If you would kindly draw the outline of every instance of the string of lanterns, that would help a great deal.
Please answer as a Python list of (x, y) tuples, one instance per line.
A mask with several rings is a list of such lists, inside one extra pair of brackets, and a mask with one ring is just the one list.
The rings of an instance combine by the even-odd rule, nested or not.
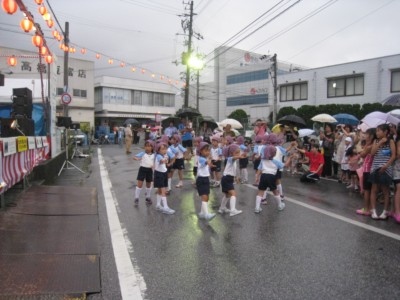
[[(39, 24), (35, 23), (33, 16), (26, 8), (22, 1), (23, 0), (2, 0), (2, 8), (6, 13), (12, 15), (19, 9), (23, 12), (24, 16), (20, 23), (20, 27), (24, 32), (28, 33), (35, 29), (35, 33), (32, 37), (32, 42), (34, 46), (38, 48), (39, 55), (43, 57), (47, 64), (51, 64), (54, 60), (48, 47), (42, 31)], [(76, 47), (80, 48), (80, 54), (84, 55), (87, 53), (87, 49), (70, 43), (68, 47), (62, 42), (64, 38), (62, 30), (52, 29), (52, 36), (60, 43), (59, 47), (62, 51), (71, 53), (72, 54), (76, 53)], [(44, 3), (44, 0), (33, 0), (38, 6), (38, 12), (43, 18), (49, 28), (50, 29), (54, 27), (54, 22)], [(173, 85), (180, 85), (180, 80), (175, 80), (161, 74), (157, 76), (156, 73), (139, 67), (141, 74), (145, 74), (149, 71), (151, 78), (155, 79), (156, 77)], [(12, 55), (7, 57), (7, 62), (9, 66), (17, 66), (17, 55)], [(108, 57), (108, 64), (113, 65), (114, 63), (114, 59), (98, 52), (94, 52), (96, 60), (100, 60), (103, 56)], [(121, 60), (120, 59), (119, 66), (123, 68), (129, 65), (132, 72), (136, 72), (137, 68), (132, 64), (128, 64)], [(185, 82), (181, 84), (185, 87)]]

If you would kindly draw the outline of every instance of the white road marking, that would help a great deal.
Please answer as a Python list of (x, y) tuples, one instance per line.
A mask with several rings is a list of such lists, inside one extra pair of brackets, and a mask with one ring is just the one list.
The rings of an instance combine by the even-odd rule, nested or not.
[(146, 285), (142, 276), (138, 268), (133, 265), (129, 253), (130, 248), (132, 252), (132, 244), (127, 236), (125, 235), (120, 222), (117, 211), (118, 204), (112, 192), (112, 186), (102, 154), (101, 149), (98, 147), (98, 155), (102, 185), (106, 206), (107, 215), (109, 224), (112, 244), (119, 280), (122, 299), (136, 299), (140, 300), (143, 299), (142, 294), (146, 289)]
[[(290, 202), (317, 212), (331, 217), (342, 221), (362, 228), (385, 236), (393, 239), (400, 240), (400, 235), (383, 230), (370, 225), (359, 222), (351, 219), (328, 211), (308, 204), (302, 202), (285, 196), (285, 200), (286, 202)], [(258, 190), (258, 188), (252, 185), (248, 184), (246, 186), (251, 188), (254, 189)]]

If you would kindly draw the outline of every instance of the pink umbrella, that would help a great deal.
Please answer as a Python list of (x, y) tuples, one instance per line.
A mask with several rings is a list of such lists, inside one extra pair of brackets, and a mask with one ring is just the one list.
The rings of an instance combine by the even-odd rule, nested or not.
[(364, 132), (368, 129), (371, 128), (375, 128), (379, 125), (387, 123), (391, 123), (397, 126), (400, 122), (400, 119), (388, 113), (385, 113), (377, 111), (366, 115), (361, 121), (363, 123), (359, 125), (358, 128)]

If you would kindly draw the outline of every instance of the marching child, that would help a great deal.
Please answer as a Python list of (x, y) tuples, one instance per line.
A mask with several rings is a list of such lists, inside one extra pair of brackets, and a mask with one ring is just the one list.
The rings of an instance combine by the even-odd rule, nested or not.
[(222, 149), (219, 145), (219, 143), (220, 139), (216, 136), (212, 136), (211, 138), (212, 146), (210, 151), (211, 159), (212, 163), (211, 172), (212, 177), (214, 180), (212, 184), (212, 187), (219, 187), (220, 185), (221, 171), (221, 164), (223, 156), (222, 155)]
[(168, 158), (167, 154), (168, 146), (166, 143), (160, 142), (156, 145), (156, 152), (154, 174), (154, 187), (157, 188), (157, 202), (156, 209), (161, 212), (167, 214), (174, 214), (175, 212), (173, 209), (169, 208), (167, 201), (166, 193), (166, 189), (168, 185), (167, 166)]
[(239, 170), (240, 174), (239, 175), (240, 183), (243, 184), (248, 183), (248, 173), (247, 168), (249, 160), (248, 158), (249, 148), (249, 147), (244, 144), (245, 141), (243, 136), (238, 136), (236, 139), (237, 144), (238, 144), (241, 151), (242, 158), (239, 159)]
[(278, 206), (278, 210), (282, 211), (285, 207), (285, 203), (281, 201), (280, 195), (276, 185), (276, 175), (279, 169), (283, 168), (284, 164), (281, 161), (274, 159), (277, 151), (276, 147), (272, 145), (268, 145), (264, 147), (263, 152), (262, 158), (259, 166), (259, 170), (261, 171), (261, 175), (258, 187), (258, 192), (256, 198), (255, 213), (259, 213), (263, 210), (260, 206), (262, 200), (265, 192), (268, 188), (273, 194), (277, 202)]
[(203, 139), (200, 135), (193, 140), (193, 157), (194, 161), (193, 168), (193, 175), (195, 179), (195, 182), (194, 180), (193, 184), (196, 185), (196, 181), (198, 167), (198, 163), (199, 153), (197, 152), (197, 148), (199, 145), (203, 140)]
[(200, 195), (202, 201), (201, 210), (199, 214), (199, 218), (205, 219), (209, 221), (215, 217), (215, 213), (209, 213), (208, 208), (208, 203), (210, 191), (210, 167), (212, 164), (210, 158), (209, 159), (210, 153), (210, 145), (205, 142), (200, 142), (197, 147), (196, 151), (198, 155), (198, 161), (197, 163), (198, 167), (197, 172), (198, 170), (198, 175), (196, 181), (196, 186), (198, 191), (199, 197)]
[(178, 174), (179, 180), (178, 184), (174, 187), (179, 188), (183, 186), (183, 180), (184, 160), (184, 153), (188, 150), (182, 146), (181, 141), (181, 137), (177, 134), (175, 134), (171, 139), (171, 144), (175, 149), (176, 151), (175, 160), (172, 166), (172, 169), (171, 180), (172, 178), (175, 170), (178, 170)]
[(174, 164), (177, 152), (177, 151), (174, 146), (170, 143), (170, 139), (167, 137), (161, 140), (168, 145), (169, 145), (167, 152), (167, 155), (169, 159), (167, 164), (168, 184), (167, 191), (167, 195), (169, 195), (171, 191), (173, 170), (173, 164)]
[(146, 181), (146, 201), (147, 206), (152, 204), (151, 195), (151, 185), (153, 181), (153, 177), (154, 159), (155, 158), (154, 151), (155, 144), (151, 139), (145, 142), (144, 147), (145, 151), (140, 152), (133, 157), (133, 159), (140, 162), (140, 166), (137, 177), (137, 186), (135, 192), (135, 196), (134, 205), (138, 207), (140, 194), (143, 186), (143, 182)]
[[(226, 159), (226, 165), (224, 169), (223, 176), (221, 180), (221, 188), (224, 195), (222, 199), (220, 207), (218, 211), (221, 214), (229, 212), (231, 217), (242, 213), (242, 211), (236, 209), (236, 193), (234, 187), (234, 180), (236, 173), (237, 165), (237, 161), (241, 158), (240, 153), (240, 147), (236, 144), (230, 144), (223, 149), (223, 154)], [(229, 199), (230, 205), (230, 209), (229, 211), (226, 206)]]

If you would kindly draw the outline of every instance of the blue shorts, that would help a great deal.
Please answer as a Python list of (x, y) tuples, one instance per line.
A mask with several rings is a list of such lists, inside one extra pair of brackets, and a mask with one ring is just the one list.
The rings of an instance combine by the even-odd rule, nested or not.
[(152, 168), (148, 168), (140, 166), (137, 177), (137, 180), (140, 181), (152, 182), (153, 180), (153, 170)]
[(210, 182), (209, 177), (202, 177), (198, 176), (196, 180), (196, 186), (198, 191), (198, 195), (200, 196), (205, 195), (209, 195), (210, 193)]
[(212, 164), (216, 167), (211, 167), (211, 171), (214, 172), (221, 172), (221, 161), (219, 160), (212, 160)]
[(154, 171), (154, 188), (167, 188), (168, 186), (168, 177), (167, 172), (164, 172)]
[(240, 158), (239, 161), (239, 168), (242, 169), (247, 168), (248, 164), (249, 161), (247, 157), (245, 158)]
[(259, 190), (264, 191), (268, 189), (269, 187), (270, 191), (274, 191), (277, 189), (276, 184), (276, 175), (270, 174), (263, 174), (265, 173), (261, 174), (261, 175), (258, 187)]
[(172, 169), (184, 170), (182, 169), (186, 168), (184, 166), (184, 159), (182, 158), (176, 158), (174, 163), (173, 164)]
[(234, 190), (234, 176), (228, 175), (224, 175), (221, 180), (221, 189), (223, 193), (228, 193), (230, 191)]

